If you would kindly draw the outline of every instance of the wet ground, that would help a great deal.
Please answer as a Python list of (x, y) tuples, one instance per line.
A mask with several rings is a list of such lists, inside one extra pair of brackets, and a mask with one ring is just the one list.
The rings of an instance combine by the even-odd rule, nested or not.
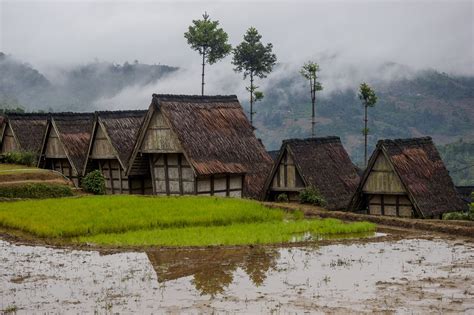
[(474, 243), (466, 240), (455, 240), (442, 237), (416, 238), (400, 238), (374, 237), (363, 241), (325, 242), (306, 246), (286, 247), (255, 247), (191, 249), (174, 250), (168, 249), (118, 253), (105, 255), (95, 251), (14, 244), (0, 239), (0, 310), (22, 313), (138, 313), (142, 314), (161, 313), (298, 313), (353, 313), (378, 311), (384, 313), (463, 313), (474, 314)]

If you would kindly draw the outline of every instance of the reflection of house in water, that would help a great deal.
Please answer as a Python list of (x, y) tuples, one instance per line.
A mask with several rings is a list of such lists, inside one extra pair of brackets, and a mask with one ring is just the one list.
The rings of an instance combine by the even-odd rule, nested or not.
[(205, 249), (185, 249), (148, 251), (147, 255), (155, 270), (159, 282), (164, 282), (190, 276), (194, 276), (192, 282), (196, 289), (203, 295), (209, 294), (213, 296), (222, 292), (232, 283), (235, 271), (240, 268), (245, 272), (256, 286), (260, 286), (265, 281), (267, 272), (276, 267), (276, 262), (279, 256), (278, 251), (273, 249), (257, 248), (207, 248)]

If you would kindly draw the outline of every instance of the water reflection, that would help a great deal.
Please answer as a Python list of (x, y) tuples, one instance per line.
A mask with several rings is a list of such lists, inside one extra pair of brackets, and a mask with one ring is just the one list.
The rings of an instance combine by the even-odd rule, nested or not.
[(269, 270), (275, 270), (279, 256), (279, 252), (276, 249), (256, 247), (254, 248), (215, 248), (197, 249), (153, 250), (147, 252), (148, 257), (154, 268), (159, 282), (164, 282), (177, 279), (184, 277), (193, 276), (192, 284), (199, 291), (201, 295), (209, 295), (214, 296), (222, 292), (233, 282), (234, 273), (239, 267), (246, 273), (255, 286), (261, 286), (264, 282), (267, 276)]

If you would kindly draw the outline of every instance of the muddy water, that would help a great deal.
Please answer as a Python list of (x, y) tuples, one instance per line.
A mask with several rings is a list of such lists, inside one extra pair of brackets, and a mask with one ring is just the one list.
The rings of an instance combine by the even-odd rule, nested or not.
[(413, 239), (378, 241), (374, 240), (363, 243), (283, 248), (223, 248), (192, 250), (158, 250), (102, 255), (98, 252), (17, 245), (0, 240), (0, 309), (17, 309), (18, 313), (41, 313), (45, 312), (72, 313), (137, 313), (144, 314), (168, 312), (173, 313), (208, 313), (212, 312), (247, 313), (316, 313), (332, 312), (339, 313), (380, 311), (390, 313), (474, 313), (474, 244), (467, 242), (458, 242), (442, 239)]

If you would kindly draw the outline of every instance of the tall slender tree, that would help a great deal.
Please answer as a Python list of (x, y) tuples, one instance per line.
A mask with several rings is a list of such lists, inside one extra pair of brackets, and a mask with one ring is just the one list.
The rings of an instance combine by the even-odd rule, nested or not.
[(319, 65), (315, 62), (310, 61), (305, 63), (300, 71), (302, 76), (309, 81), (310, 85), (310, 90), (312, 105), (312, 110), (311, 133), (311, 137), (315, 137), (315, 111), (316, 91), (321, 91), (323, 88), (321, 83), (317, 81), (318, 79), (318, 73), (320, 70)]
[(362, 132), (364, 136), (364, 165), (367, 166), (367, 139), (369, 131), (368, 124), (368, 107), (374, 107), (377, 101), (377, 97), (374, 90), (366, 83), (361, 83), (359, 90), (359, 97), (365, 110), (364, 123), (364, 128)]
[(231, 52), (232, 47), (228, 42), (228, 34), (221, 28), (219, 28), (219, 21), (211, 21), (208, 14), (204, 12), (202, 20), (193, 20), (193, 25), (188, 27), (188, 31), (183, 34), (192, 49), (198, 51), (201, 56), (202, 54), (202, 77), (201, 92), (204, 96), (205, 76), (205, 64), (207, 63), (211, 65), (227, 56)]
[(234, 71), (243, 73), (244, 80), (248, 77), (250, 77), (250, 86), (246, 88), (250, 95), (250, 122), (253, 128), (253, 106), (254, 102), (261, 100), (264, 96), (262, 92), (257, 90), (259, 88), (253, 84), (256, 77), (261, 78), (265, 78), (272, 70), (277, 60), (276, 55), (272, 53), (273, 47), (271, 43), (264, 45), (261, 41), (262, 37), (254, 27), (250, 27), (244, 36), (244, 40), (236, 47), (234, 49), (234, 53), (232, 63), (235, 66)]

